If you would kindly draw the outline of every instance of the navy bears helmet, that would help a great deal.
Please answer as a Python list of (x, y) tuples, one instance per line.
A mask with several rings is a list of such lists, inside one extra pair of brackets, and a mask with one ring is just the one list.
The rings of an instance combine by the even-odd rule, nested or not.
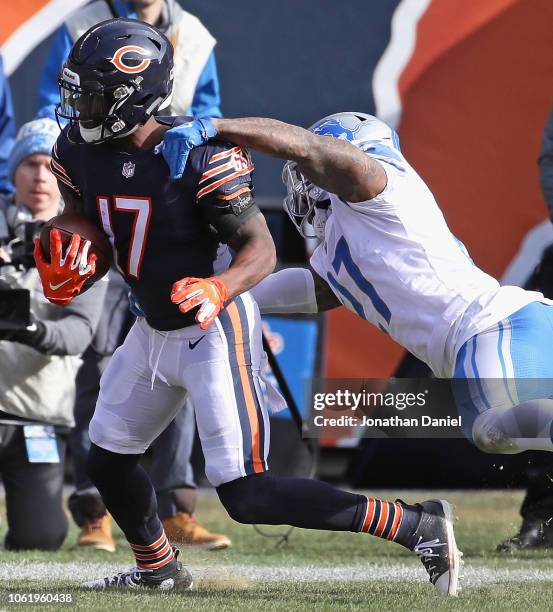
[(98, 23), (82, 35), (75, 43), (59, 75), (60, 103), (56, 109), (56, 116), (70, 121), (73, 125), (78, 124), (81, 137), (86, 143), (99, 143), (114, 138), (126, 136), (145, 123), (154, 112), (170, 104), (173, 87), (173, 49), (169, 40), (153, 26), (133, 19), (117, 18)]

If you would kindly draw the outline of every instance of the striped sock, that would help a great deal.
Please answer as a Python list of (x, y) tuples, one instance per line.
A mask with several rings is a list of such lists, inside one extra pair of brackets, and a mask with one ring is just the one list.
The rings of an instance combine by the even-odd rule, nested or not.
[(138, 569), (158, 569), (170, 563), (174, 558), (174, 553), (163, 530), (161, 536), (149, 545), (140, 545), (130, 544), (132, 550), (136, 559)]
[(363, 524), (360, 531), (368, 533), (375, 536), (394, 541), (398, 532), (404, 516), (404, 510), (402, 505), (397, 502), (393, 503), (378, 499), (367, 497), (367, 506)]

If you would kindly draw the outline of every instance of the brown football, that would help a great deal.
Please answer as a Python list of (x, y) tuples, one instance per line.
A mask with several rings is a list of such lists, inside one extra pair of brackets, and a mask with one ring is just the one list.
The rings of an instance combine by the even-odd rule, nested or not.
[(50, 255), (50, 230), (54, 228), (58, 229), (60, 233), (64, 252), (68, 246), (73, 234), (78, 234), (84, 240), (89, 240), (91, 244), (89, 253), (93, 253), (97, 256), (96, 267), (96, 272), (83, 286), (81, 293), (92, 286), (92, 284), (105, 275), (108, 271), (112, 261), (112, 250), (109, 242), (105, 234), (93, 222), (83, 215), (75, 213), (67, 213), (52, 218), (42, 228), (40, 234), (40, 241), (45, 258), (49, 261)]

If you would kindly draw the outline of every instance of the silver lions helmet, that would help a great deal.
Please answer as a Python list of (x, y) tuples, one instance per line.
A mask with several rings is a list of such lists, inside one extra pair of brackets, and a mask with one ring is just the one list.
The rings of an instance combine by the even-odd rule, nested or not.
[[(343, 112), (324, 117), (307, 129), (317, 135), (347, 140), (367, 154), (397, 166), (402, 170), (404, 162), (397, 133), (385, 123), (370, 114), (351, 112)], [(324, 223), (329, 214), (330, 194), (312, 183), (299, 171), (295, 162), (288, 161), (283, 168), (282, 178), (287, 190), (287, 194), (284, 200), (284, 208), (301, 235), (306, 238), (324, 238)]]

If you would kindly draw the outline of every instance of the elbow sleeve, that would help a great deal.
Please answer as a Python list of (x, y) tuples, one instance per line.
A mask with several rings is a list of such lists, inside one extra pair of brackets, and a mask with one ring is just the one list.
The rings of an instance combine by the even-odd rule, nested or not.
[(291, 314), (296, 313), (313, 314), (318, 312), (313, 275), (308, 269), (300, 268), (287, 268), (270, 275), (250, 290), (250, 294), (254, 297), (262, 314)]

